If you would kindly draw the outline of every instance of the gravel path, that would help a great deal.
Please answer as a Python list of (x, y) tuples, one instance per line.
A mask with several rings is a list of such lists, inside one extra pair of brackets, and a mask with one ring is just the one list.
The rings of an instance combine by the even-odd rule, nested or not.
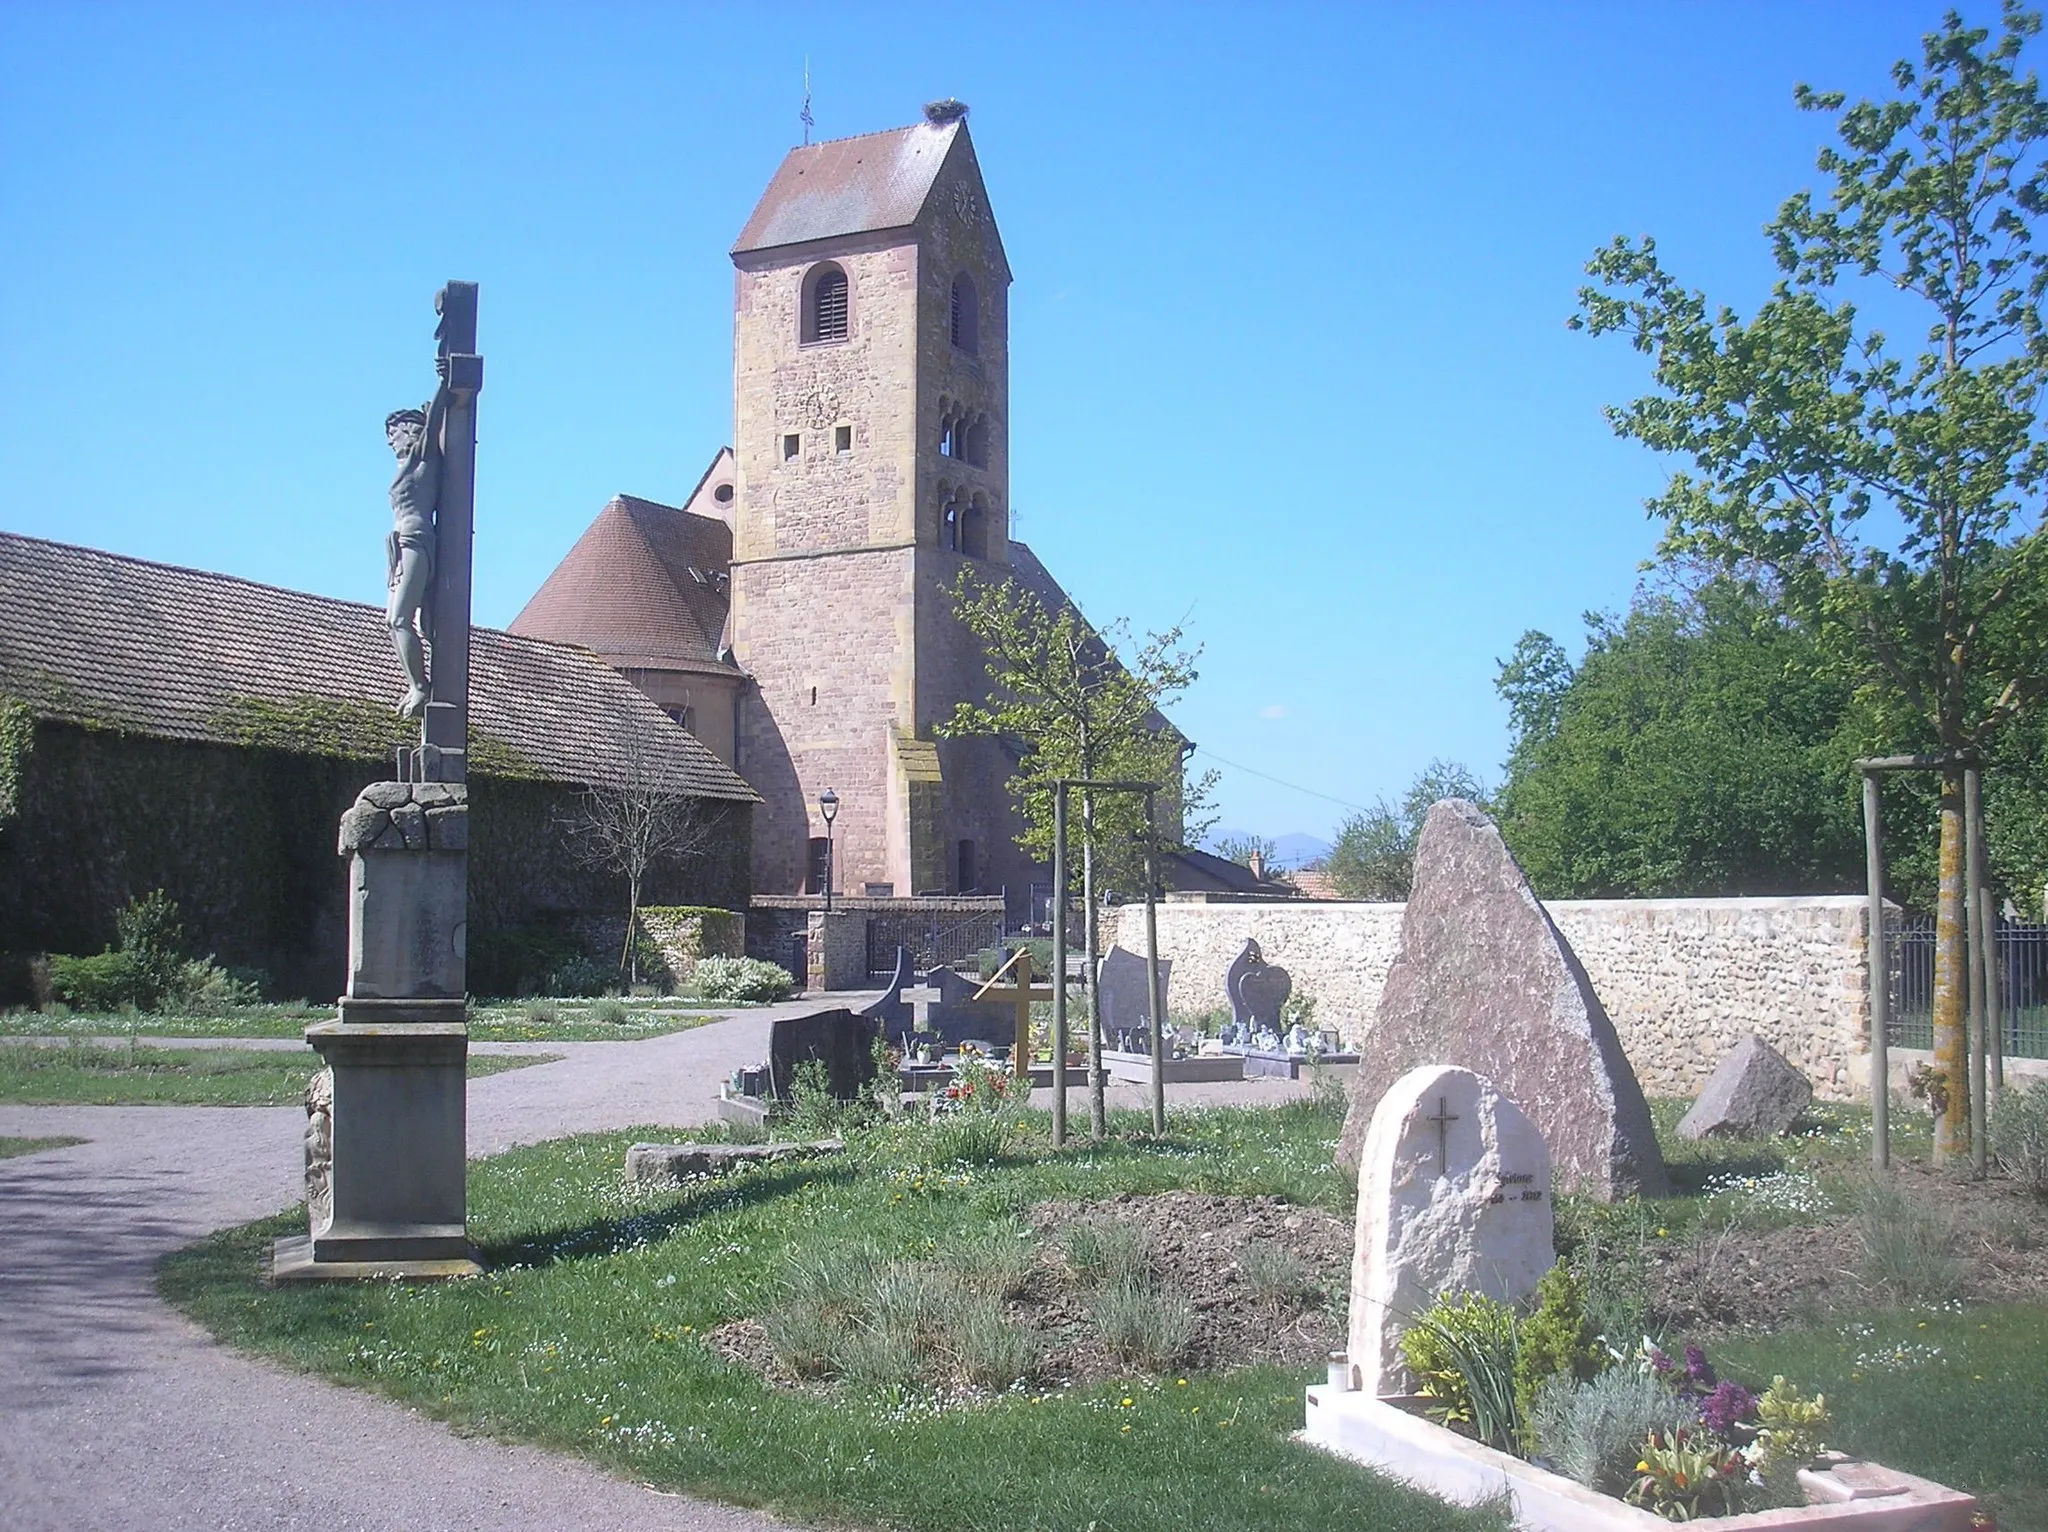
[[(0, 1527), (12, 1532), (197, 1532), (201, 1529), (316, 1529), (320, 1532), (507, 1532), (602, 1527), (607, 1532), (765, 1532), (782, 1524), (760, 1514), (634, 1486), (576, 1458), (464, 1436), (368, 1392), (336, 1387), (227, 1350), (155, 1298), (152, 1275), (158, 1258), (210, 1232), (274, 1212), (299, 1199), (302, 1112), (295, 1108), (0, 1107), (0, 1137), (80, 1136), (86, 1144), (0, 1161)], [(817, 1007), (801, 1000), (641, 1042), (479, 1045), (480, 1051), (552, 1051), (563, 1060), (469, 1082), (468, 1146), (472, 1157), (567, 1134), (645, 1123), (683, 1127), (713, 1118), (719, 1084), (737, 1067), (764, 1058), (770, 1020)], [(1263, 1083), (1175, 1088), (1174, 1102), (1283, 1101), (1299, 1087)], [(1114, 1105), (1143, 1106), (1141, 1089), (1115, 1086)], [(1077, 1126), (1087, 1121), (1084, 1089), (1069, 1100)]]

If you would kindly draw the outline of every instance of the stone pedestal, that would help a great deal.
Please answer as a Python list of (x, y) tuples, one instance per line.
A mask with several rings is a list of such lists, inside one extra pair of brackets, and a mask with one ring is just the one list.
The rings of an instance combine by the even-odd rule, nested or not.
[(828, 914), (821, 910), (809, 912), (807, 924), (807, 991), (815, 993), (863, 989), (867, 986), (866, 917), (863, 913), (836, 910)]
[(326, 1083), (308, 1097), (308, 1236), (280, 1240), (273, 1251), (273, 1280), (437, 1278), (481, 1271), (466, 1235), (466, 1027), (464, 1015), (467, 804), (461, 782), (372, 783), (341, 821), (340, 851), (350, 857), (351, 901), (348, 984), (336, 1020), (315, 1024), (304, 1035), (326, 1064)]

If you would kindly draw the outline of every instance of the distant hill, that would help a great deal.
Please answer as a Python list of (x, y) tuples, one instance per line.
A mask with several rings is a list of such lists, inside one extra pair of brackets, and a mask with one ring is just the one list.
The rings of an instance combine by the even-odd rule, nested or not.
[[(1273, 865), (1277, 869), (1296, 869), (1309, 864), (1327, 855), (1332, 848), (1328, 842), (1301, 831), (1270, 837), (1277, 851)], [(1214, 852), (1226, 839), (1247, 838), (1256, 832), (1219, 826), (1204, 837), (1201, 848)]]

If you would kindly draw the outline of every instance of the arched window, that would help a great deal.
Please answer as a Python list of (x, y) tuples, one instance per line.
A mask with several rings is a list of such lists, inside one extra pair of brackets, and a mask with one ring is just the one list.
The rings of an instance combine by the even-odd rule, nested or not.
[(942, 457), (956, 458), (961, 456), (959, 434), (959, 423), (949, 415), (942, 419), (940, 435), (939, 450)]
[(987, 513), (978, 494), (960, 515), (959, 551), (970, 557), (984, 559), (988, 557)]
[(973, 466), (986, 468), (989, 460), (988, 448), (989, 432), (987, 415), (976, 415), (965, 433), (964, 448), (961, 454)]
[(975, 285), (970, 275), (963, 271), (954, 278), (951, 289), (950, 328), (951, 341), (954, 346), (970, 354), (978, 354), (978, 297)]
[(847, 274), (837, 264), (828, 262), (814, 267), (804, 278), (801, 307), (801, 340), (806, 343), (846, 340), (849, 331), (849, 284)]
[(961, 537), (960, 510), (956, 503), (948, 501), (941, 510), (940, 546), (948, 551), (961, 551)]

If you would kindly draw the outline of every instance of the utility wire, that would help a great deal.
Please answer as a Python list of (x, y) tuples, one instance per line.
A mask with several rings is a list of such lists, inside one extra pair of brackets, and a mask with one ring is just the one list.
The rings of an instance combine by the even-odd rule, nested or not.
[(1301, 793), (1363, 813), (1373, 812), (1365, 806), (1305, 787), (1223, 758), (1207, 747), (1197, 744), (1196, 753), (1234, 770), (1240, 771)]

